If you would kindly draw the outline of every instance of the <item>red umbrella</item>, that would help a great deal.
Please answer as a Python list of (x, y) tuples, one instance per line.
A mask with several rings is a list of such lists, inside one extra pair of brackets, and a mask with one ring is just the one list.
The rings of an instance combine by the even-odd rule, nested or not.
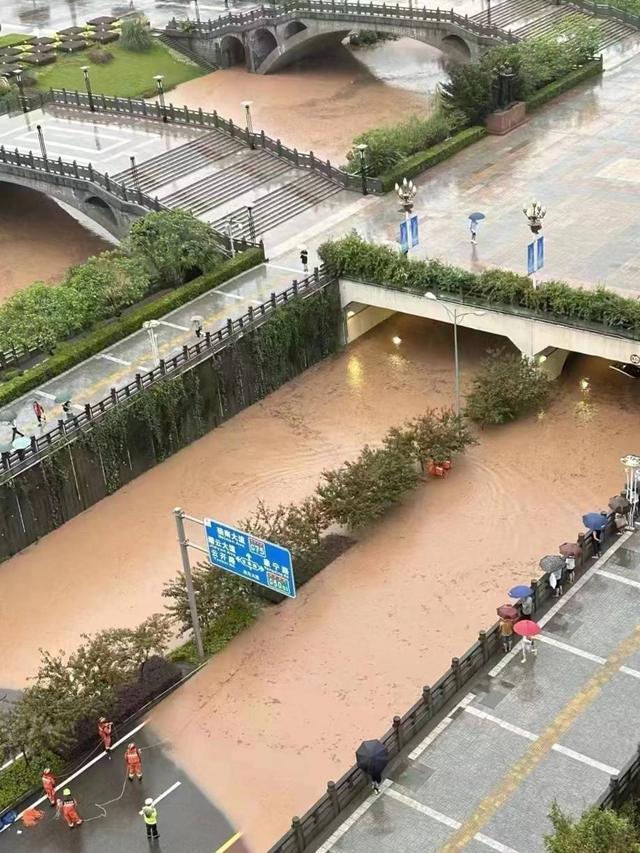
[(567, 542), (559, 545), (559, 552), (562, 556), (567, 557), (572, 557), (577, 558), (581, 556), (582, 552), (581, 546), (577, 543), (571, 543)]
[(517, 619), (520, 614), (518, 610), (513, 606), (508, 604), (504, 604), (497, 608), (497, 612), (498, 616), (504, 619), (513, 620)]
[(540, 633), (541, 629), (537, 623), (528, 619), (524, 619), (514, 624), (513, 629), (516, 634), (525, 637), (532, 637)]

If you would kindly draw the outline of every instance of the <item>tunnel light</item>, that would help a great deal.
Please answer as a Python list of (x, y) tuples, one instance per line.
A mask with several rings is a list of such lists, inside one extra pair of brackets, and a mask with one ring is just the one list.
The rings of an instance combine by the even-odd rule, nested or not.
[(402, 339), (399, 336), (395, 335), (394, 337), (393, 335), (392, 341), (394, 344), (394, 345), (398, 346), (402, 343)]

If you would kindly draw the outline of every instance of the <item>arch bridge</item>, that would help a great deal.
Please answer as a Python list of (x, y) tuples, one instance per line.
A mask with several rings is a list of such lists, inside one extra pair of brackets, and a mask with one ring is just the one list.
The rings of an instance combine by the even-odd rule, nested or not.
[(227, 15), (214, 21), (196, 23), (192, 21), (177, 23), (174, 19), (165, 30), (170, 38), (183, 40), (190, 50), (221, 67), (244, 64), (249, 71), (261, 74), (272, 73), (305, 56), (323, 50), (327, 45), (341, 42), (353, 29), (367, 29), (401, 37), (408, 37), (468, 59), (476, 59), (486, 49), (500, 44), (517, 42), (518, 38), (505, 31), (454, 12), (435, 9), (401, 7), (397, 5), (338, 2), (334, 0), (295, 0), (279, 7), (255, 9), (248, 13)]

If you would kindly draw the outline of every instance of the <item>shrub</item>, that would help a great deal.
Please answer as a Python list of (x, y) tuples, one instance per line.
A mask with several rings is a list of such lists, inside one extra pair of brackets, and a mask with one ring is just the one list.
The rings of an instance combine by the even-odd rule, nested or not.
[(493, 87), (493, 76), (491, 70), (478, 63), (460, 64), (451, 63), (447, 65), (448, 81), (440, 85), (440, 92), (445, 112), (461, 111), (470, 125), (478, 124), (495, 108), (495, 101)]
[(138, 257), (127, 256), (117, 251), (107, 251), (98, 256), (90, 258), (84, 263), (71, 269), (62, 285), (74, 293), (75, 303), (78, 307), (78, 318), (80, 327), (85, 328), (98, 320), (120, 315), (124, 308), (141, 300), (151, 287), (150, 277), (144, 264)]
[(16, 803), (30, 791), (35, 788), (40, 788), (41, 782), (42, 770), (48, 766), (56, 773), (61, 769), (62, 764), (59, 758), (51, 754), (43, 753), (36, 755), (29, 755), (29, 764), (21, 756), (8, 767), (0, 772), (0, 813), (10, 806)]
[(96, 46), (88, 51), (87, 56), (92, 63), (99, 64), (109, 64), (114, 58), (113, 54), (109, 50), (102, 48)]
[(384, 444), (386, 448), (396, 450), (415, 460), (423, 469), (428, 461), (441, 462), (452, 459), (454, 455), (465, 451), (467, 447), (477, 443), (471, 434), (463, 417), (455, 415), (452, 410), (446, 409), (441, 411), (429, 410), (423, 415), (408, 422), (399, 427), (391, 428), (385, 437)]
[(502, 424), (514, 420), (521, 415), (538, 409), (545, 404), (549, 397), (551, 388), (550, 382), (537, 363), (518, 354), (508, 354), (502, 350), (491, 351), (474, 378), (471, 392), (467, 395), (465, 413), (467, 417), (483, 425), (490, 424)]
[(150, 31), (147, 19), (143, 17), (134, 17), (130, 18), (125, 18), (122, 22), (120, 42), (121, 46), (127, 50), (135, 52), (144, 52), (150, 50), (153, 45), (153, 38)]
[(632, 818), (608, 809), (590, 808), (577, 821), (563, 814), (555, 802), (551, 808), (550, 817), (555, 833), (544, 837), (546, 853), (640, 853), (640, 838)]

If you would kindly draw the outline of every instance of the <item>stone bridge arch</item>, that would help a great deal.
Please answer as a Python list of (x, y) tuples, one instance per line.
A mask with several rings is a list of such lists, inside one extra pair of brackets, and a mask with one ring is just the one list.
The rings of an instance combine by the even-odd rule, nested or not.
[(265, 60), (271, 55), (280, 51), (278, 39), (273, 31), (266, 27), (262, 27), (253, 31), (250, 36), (251, 44), (252, 63), (253, 69), (257, 71)]
[(219, 55), (218, 64), (225, 68), (240, 64), (246, 65), (246, 55), (245, 46), (242, 39), (238, 36), (230, 35), (225, 35), (220, 40), (218, 45)]
[(298, 33), (303, 32), (307, 29), (307, 26), (302, 22), (298, 20), (294, 20), (286, 24), (283, 31), (283, 39), (286, 40), (290, 38)]

